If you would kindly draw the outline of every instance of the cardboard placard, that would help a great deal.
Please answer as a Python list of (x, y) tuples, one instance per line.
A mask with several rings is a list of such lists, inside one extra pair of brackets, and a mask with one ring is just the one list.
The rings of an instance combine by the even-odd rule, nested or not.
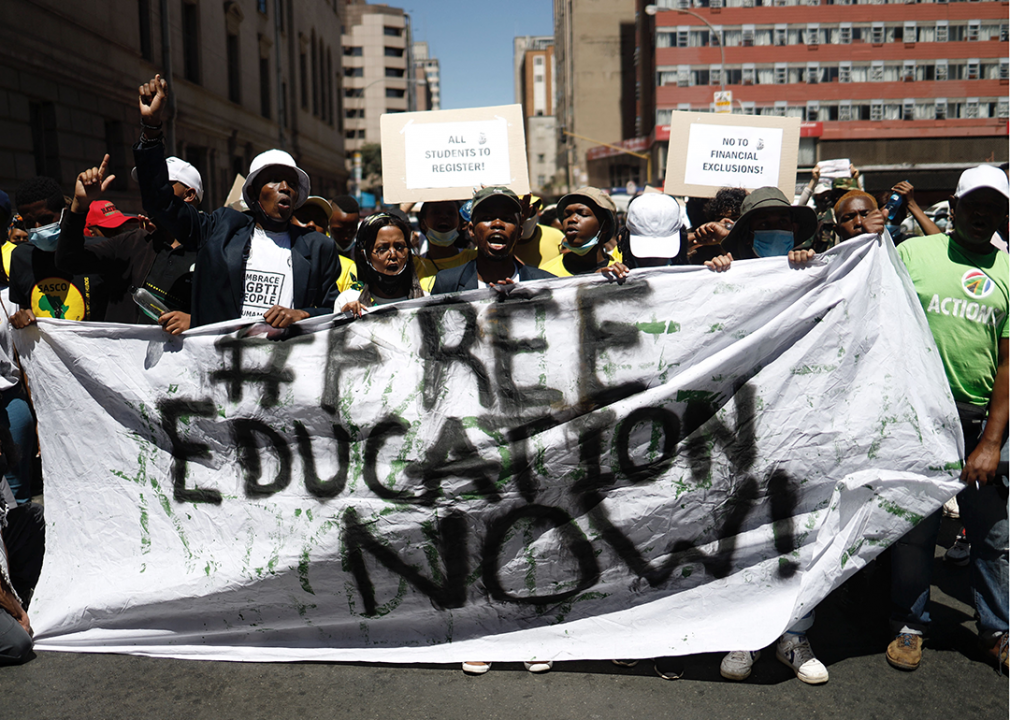
[(794, 194), (801, 119), (795, 118), (707, 113), (673, 112), (670, 125), (670, 141), (665, 186), (666, 194), (699, 197), (714, 197), (718, 190), (725, 187), (739, 187), (750, 189), (772, 186), (778, 187), (790, 199)]
[(505, 185), (521, 196), (530, 192), (523, 121), (520, 104), (469, 109), (385, 114), (380, 117), (384, 199), (388, 203), (469, 199), (476, 188), (485, 185)]

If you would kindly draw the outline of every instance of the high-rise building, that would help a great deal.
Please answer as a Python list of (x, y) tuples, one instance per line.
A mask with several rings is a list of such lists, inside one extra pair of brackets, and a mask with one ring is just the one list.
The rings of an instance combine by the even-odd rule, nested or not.
[(649, 88), (638, 108), (640, 136), (653, 136), (649, 145), (666, 147), (670, 114), (674, 110), (712, 111), (714, 90), (732, 91), (734, 113), (798, 117), (804, 121), (799, 162), (808, 168), (820, 159), (847, 157), (866, 171), (874, 186), (886, 187), (905, 178), (918, 187), (949, 192), (962, 168), (979, 162), (1007, 160), (1008, 94), (1008, 22), (1006, 2), (906, 2), (822, 0), (661, 0), (653, 6), (639, 0), (639, 82)]
[(554, 0), (556, 80), (557, 84), (558, 171), (561, 176), (559, 191), (573, 189), (589, 181), (585, 152), (599, 142), (611, 143), (634, 136), (634, 102), (635, 0)]
[(414, 77), (417, 83), (417, 110), (440, 110), (440, 68), (438, 59), (430, 56), (428, 43), (423, 41), (413, 42)]
[(554, 36), (538, 37), (527, 36), (514, 38), (514, 59), (516, 74), (515, 94), (516, 100), (523, 108), (530, 185), (534, 192), (541, 194), (551, 194), (554, 190), (557, 161), (557, 134), (554, 102), (555, 86)]
[(380, 4), (370, 5), (361, 0), (349, 0), (343, 7), (345, 15), (344, 32), (342, 37), (345, 128), (345, 143), (348, 159), (366, 143), (380, 143), (380, 116), (385, 113), (404, 112), (415, 109), (414, 94), (417, 83), (411, 76), (411, 46), (409, 18), (403, 10)]
[(88, 4), (69, 14), (59, 0), (4, 0), (4, 17), (18, 19), (0, 26), (0, 187), (11, 193), (20, 182), (35, 175), (52, 176), (70, 193), (77, 173), (100, 163), (106, 152), (116, 178), (107, 197), (127, 211), (141, 211), (138, 189), (130, 174), (133, 163), (131, 146), (140, 135), (137, 86), (159, 73), (170, 82), (170, 106), (165, 129), (169, 152), (189, 161), (201, 171), (205, 188), (203, 207), (210, 211), (223, 203), (237, 173), (245, 174), (254, 155), (274, 147), (289, 151), (310, 176), (314, 193), (331, 196), (343, 192), (347, 176), (343, 161), (339, 3), (276, 3), (259, 0), (234, 0), (220, 3), (180, 1), (122, 0)]

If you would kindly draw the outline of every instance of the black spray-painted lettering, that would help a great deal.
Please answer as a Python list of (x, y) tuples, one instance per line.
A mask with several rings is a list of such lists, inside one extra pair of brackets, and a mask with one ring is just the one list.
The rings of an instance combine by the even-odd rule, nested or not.
[(201, 417), (212, 417), (215, 413), (214, 405), (209, 401), (174, 399), (163, 399), (158, 402), (158, 409), (161, 416), (161, 423), (171, 443), (173, 459), (172, 470), (174, 494), (175, 501), (181, 503), (185, 502), (218, 504), (222, 503), (222, 494), (216, 490), (196, 487), (186, 488), (187, 466), (189, 460), (210, 458), (211, 454), (207, 444), (184, 441), (179, 437), (177, 424), (180, 419), (194, 416)]

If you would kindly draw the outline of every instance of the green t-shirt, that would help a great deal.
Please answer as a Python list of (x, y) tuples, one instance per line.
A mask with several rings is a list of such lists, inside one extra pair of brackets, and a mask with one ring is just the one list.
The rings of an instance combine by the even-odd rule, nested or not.
[(998, 340), (1008, 337), (1008, 282), (1010, 278), (1010, 257), (995, 248), (984, 254), (970, 252), (946, 235), (938, 235), (910, 238), (897, 247), (898, 252), (909, 272), (940, 353), (955, 400), (985, 407), (990, 402), (998, 364)]

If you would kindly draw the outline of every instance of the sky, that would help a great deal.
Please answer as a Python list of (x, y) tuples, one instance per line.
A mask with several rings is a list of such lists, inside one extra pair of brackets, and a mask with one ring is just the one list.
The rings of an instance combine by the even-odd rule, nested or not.
[(484, 0), (386, 0), (388, 5), (401, 8), (412, 16), (414, 41), (428, 41), (430, 54), (440, 61), (442, 110), (510, 104), (515, 103), (514, 90), (513, 37), (524, 35), (553, 35), (553, 0), (506, 0), (499, 2)]

